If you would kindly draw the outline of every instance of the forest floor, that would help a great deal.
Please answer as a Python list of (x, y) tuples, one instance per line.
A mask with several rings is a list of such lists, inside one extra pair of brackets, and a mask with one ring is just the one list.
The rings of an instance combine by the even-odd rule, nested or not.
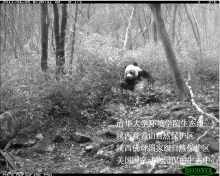
[[(170, 172), (170, 168), (174, 172), (181, 173), (180, 169), (184, 167), (183, 165), (170, 164), (158, 167), (149, 165), (153, 167), (151, 170), (144, 168), (141, 170), (136, 171), (135, 168), (140, 166), (133, 165), (133, 171), (130, 164), (119, 167), (110, 167), (111, 159), (99, 158), (89, 154), (84, 150), (86, 146), (95, 146), (103, 142), (115, 142), (119, 139), (112, 137), (107, 137), (103, 135), (108, 126), (109, 121), (114, 115), (110, 116), (103, 113), (103, 108), (96, 108), (92, 114), (95, 115), (92, 119), (88, 118), (83, 119), (78, 113), (73, 114), (67, 114), (56, 116), (51, 115), (46, 118), (39, 117), (39, 119), (34, 119), (35, 121), (40, 119), (41, 123), (40, 128), (34, 127), (35, 123), (31, 123), (28, 127), (19, 130), (18, 137), (23, 137), (35, 140), (36, 134), (41, 133), (45, 136), (49, 135), (49, 132), (58, 129), (62, 131), (63, 142), (56, 143), (53, 152), (46, 152), (42, 154), (35, 152), (32, 147), (20, 148), (11, 148), (10, 151), (17, 159), (16, 169), (10, 171), (11, 172), (38, 173), (78, 173), (136, 173), (134, 172), (143, 173), (155, 173), (158, 169), (162, 173), (166, 173)], [(148, 112), (143, 116), (153, 116), (161, 111), (161, 110), (178, 104), (177, 98), (168, 98), (161, 102), (146, 104), (138, 107), (134, 107), (134, 104), (128, 105), (129, 97), (126, 97), (127, 101), (122, 102), (126, 102), (128, 103), (123, 105), (127, 108), (129, 106), (129, 113), (131, 114), (145, 108)], [(219, 104), (218, 100), (219, 88), (219, 84), (212, 85), (207, 83), (206, 87), (203, 87), (203, 91), (200, 91), (195, 98), (196, 102), (201, 109), (206, 112), (206, 107), (213, 104)], [(70, 140), (70, 135), (71, 137), (76, 130), (89, 135), (92, 139), (92, 141), (85, 143), (79, 143), (73, 140)], [(214, 138), (218, 138), (219, 130), (218, 123), (217, 127), (207, 132), (212, 136), (215, 134)], [(199, 117), (201, 115), (197, 111), (189, 102), (185, 102), (184, 105), (188, 105), (193, 109), (195, 116)], [(217, 159), (219, 156), (219, 151), (212, 153), (206, 153), (201, 156), (209, 156), (214, 155)], [(198, 137), (204, 134), (207, 128), (198, 130), (197, 135)], [(218, 160), (217, 163), (210, 164), (218, 170)], [(8, 171), (6, 167), (2, 167), (2, 171)], [(214, 114), (218, 119), (218, 114)], [(204, 119), (208, 119), (205, 115)], [(211, 123), (209, 119), (207, 123)], [(144, 155), (148, 155), (145, 152)], [(107, 108), (108, 105), (104, 107)], [(135, 118), (137, 118), (138, 114)]]

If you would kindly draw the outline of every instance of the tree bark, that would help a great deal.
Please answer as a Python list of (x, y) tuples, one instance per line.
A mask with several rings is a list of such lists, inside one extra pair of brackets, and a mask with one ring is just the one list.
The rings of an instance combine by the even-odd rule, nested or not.
[[(193, 10), (191, 6), (189, 4), (188, 6), (190, 9), (192, 13), (196, 26), (197, 33), (198, 37), (198, 41), (200, 45), (200, 50), (201, 48), (201, 40), (199, 30), (199, 25)], [(201, 30), (201, 29), (200, 28), (200, 30)]]
[(129, 35), (129, 32), (131, 24), (131, 22), (134, 12), (135, 8), (134, 6), (131, 14), (131, 15), (129, 19), (128, 24), (125, 35), (125, 39), (124, 43), (123, 50), (126, 50), (126, 48), (128, 44), (129, 40), (128, 42)]
[[(0, 4), (0, 66), (2, 63), (2, 59), (4, 48), (4, 46), (2, 49), (2, 20), (3, 22), (2, 15), (3, 17), (2, 10), (3, 6), (4, 5)], [(0, 79), (1, 77), (1, 71), (0, 73)], [(0, 86), (1, 84), (1, 79), (0, 81)]]
[(54, 16), (54, 32), (55, 36), (56, 54), (56, 79), (59, 80), (61, 75), (65, 74), (64, 73), (65, 55), (65, 36), (66, 32), (67, 16), (67, 5), (65, 4), (63, 4), (62, 9), (62, 17), (60, 33), (59, 32), (59, 13), (57, 4), (53, 4)]
[(6, 22), (6, 12), (7, 14), (6, 8), (6, 4), (4, 4), (4, 8), (2, 3), (1, 6), (1, 11), (0, 9), (1, 13), (0, 11), (1, 15), (0, 16), (3, 17), (3, 8), (5, 9), (4, 18), (4, 25), (3, 23), (3, 19), (1, 19), (1, 26), (0, 24), (1, 28), (0, 30), (2, 31), (3, 28), (4, 30), (4, 37), (2, 41), (0, 43), (4, 44), (3, 45), (2, 53), (0, 54), (5, 55), (6, 44), (7, 38)]
[(153, 38), (155, 43), (158, 41), (157, 36), (157, 29), (155, 20), (154, 20), (152, 25), (153, 33)]
[(75, 16), (74, 27), (73, 32), (72, 47), (71, 45), (72, 49), (71, 47), (70, 63), (69, 75), (73, 74), (72, 73), (72, 67), (73, 57), (75, 46), (75, 41), (76, 27), (78, 12), (78, 3), (76, 3), (75, 11), (75, 15), (74, 18)]
[(63, 4), (62, 9), (62, 19), (61, 24), (60, 39), (60, 63), (61, 61), (60, 65), (61, 63), (60, 68), (61, 69), (60, 72), (61, 73), (65, 74), (64, 73), (65, 56), (65, 36), (66, 32), (67, 16), (67, 4)]
[(172, 27), (172, 42), (174, 45), (175, 41), (175, 30), (176, 18), (177, 6), (178, 8), (177, 4), (173, 4), (173, 14)]
[(197, 35), (198, 42), (199, 46), (199, 48), (200, 54), (199, 52), (200, 56), (200, 60), (202, 64), (203, 59), (202, 50), (201, 43), (201, 39), (199, 30), (199, 26), (196, 18), (192, 8), (189, 4), (188, 6), (190, 9), (193, 15), (194, 20), (196, 25)]
[(195, 37), (198, 47), (200, 47), (200, 44), (196, 34), (192, 20), (189, 15), (185, 4), (184, 3), (184, 7), (187, 15), (192, 27), (193, 33)]
[(58, 73), (59, 75), (60, 59), (60, 42), (59, 27), (59, 12), (57, 4), (54, 3), (53, 5), (54, 17), (54, 29), (55, 43), (55, 47), (56, 63), (56, 77)]
[(176, 86), (179, 99), (182, 100), (185, 98), (186, 98), (186, 88), (184, 80), (182, 77), (177, 61), (173, 50), (172, 47), (171, 42), (168, 35), (161, 13), (161, 4), (149, 4), (149, 6), (152, 12), (153, 12), (154, 18), (156, 22), (157, 29), (159, 33), (166, 55), (169, 66), (172, 71), (172, 73)]
[[(11, 46), (12, 49), (16, 60), (17, 58), (18, 60), (18, 57), (16, 45), (16, 41), (14, 33), (14, 30), (12, 29), (12, 25), (15, 24), (14, 15), (15, 12), (14, 7), (13, 8), (9, 8), (8, 11), (9, 11), (9, 15), (7, 15), (5, 11), (4, 13), (6, 14), (8, 20), (7, 19), (8, 23), (8, 26), (7, 26), (9, 34), (9, 38)], [(9, 30), (9, 23), (11, 24), (11, 25)], [(3, 8), (2, 10), (4, 11)], [(6, 6), (5, 7), (6, 9)]]
[(48, 30), (49, 26), (48, 15), (48, 8), (47, 4), (41, 4), (41, 47), (42, 45), (41, 52), (42, 50), (41, 57), (41, 65), (42, 71), (46, 72), (48, 69), (47, 61), (48, 57)]
[[(143, 38), (145, 44), (146, 40), (145, 31), (147, 30), (143, 30), (141, 22), (141, 20), (139, 12), (137, 13), (138, 17), (137, 22), (138, 20), (139, 27), (141, 31), (141, 33), (143, 37)], [(138, 7), (137, 6), (137, 8), (138, 8)]]

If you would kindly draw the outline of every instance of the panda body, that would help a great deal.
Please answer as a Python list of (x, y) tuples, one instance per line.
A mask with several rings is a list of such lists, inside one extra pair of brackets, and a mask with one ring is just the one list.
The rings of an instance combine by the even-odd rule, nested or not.
[(150, 73), (146, 71), (141, 69), (135, 61), (133, 65), (129, 65), (126, 67), (125, 68), (124, 77), (124, 81), (121, 85), (122, 90), (123, 89), (127, 89), (131, 91), (142, 91), (144, 88), (147, 80), (151, 81), (152, 79), (151, 75)]

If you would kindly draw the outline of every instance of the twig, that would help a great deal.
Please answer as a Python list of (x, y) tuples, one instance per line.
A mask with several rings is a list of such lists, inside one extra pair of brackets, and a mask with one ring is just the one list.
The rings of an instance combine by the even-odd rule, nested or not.
[(3, 151), (7, 151), (10, 146), (11, 146), (12, 140), (10, 140), (7, 144), (3, 150)]
[(204, 134), (197, 138), (196, 141), (198, 141), (208, 133), (209, 129), (207, 129)]
[(3, 151), (0, 149), (0, 153), (5, 160), (6, 162), (7, 168), (8, 166), (12, 168), (12, 169), (16, 169), (15, 165), (14, 164), (11, 160), (11, 157), (13, 159), (8, 153)]
[(190, 100), (193, 106), (195, 106), (198, 111), (203, 115), (205, 115), (212, 119), (216, 122), (219, 123), (219, 120), (217, 118), (210, 114), (203, 111), (195, 102), (194, 98), (194, 94), (193, 94), (191, 86), (190, 87), (189, 82), (191, 78), (190, 77), (190, 73), (188, 76), (188, 81), (186, 81), (186, 84), (189, 90), (190, 98)]
[(215, 123), (212, 121), (213, 122), (212, 127), (206, 130), (204, 134), (197, 138), (196, 141), (198, 141), (208, 133), (211, 128), (212, 130), (215, 126)]

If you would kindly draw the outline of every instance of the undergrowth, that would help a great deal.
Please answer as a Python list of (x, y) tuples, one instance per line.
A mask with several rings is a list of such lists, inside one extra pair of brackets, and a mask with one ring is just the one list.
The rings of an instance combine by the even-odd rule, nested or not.
[[(119, 83), (123, 80), (124, 66), (135, 62), (139, 63), (140, 67), (151, 72), (156, 81), (158, 81), (164, 86), (174, 87), (173, 79), (171, 74), (163, 48), (161, 43), (151, 43), (134, 51), (128, 51), (122, 54), (120, 50), (111, 46), (108, 41), (101, 38), (91, 37), (76, 49), (73, 70), (73, 74), (66, 76), (63, 80), (58, 81), (54, 78), (55, 68), (55, 57), (48, 58), (49, 69), (47, 82), (40, 68), (40, 56), (36, 54), (29, 59), (27, 55), (16, 60), (12, 58), (7, 58), (7, 62), (4, 62), (2, 69), (1, 92), (1, 111), (12, 110), (24, 110), (32, 118), (46, 118), (45, 114), (49, 114), (54, 112), (59, 115), (59, 110), (51, 108), (61, 105), (66, 108), (66, 115), (81, 119), (81, 111), (89, 107), (99, 103), (103, 103), (105, 97), (105, 106), (114, 100), (117, 101), (118, 97), (113, 93), (119, 91)], [(203, 90), (205, 84), (216, 84), (219, 80), (219, 71), (218, 56), (212, 54), (204, 51), (201, 59), (197, 53), (193, 54), (193, 48), (189, 50), (183, 47), (180, 52), (176, 52), (176, 58), (184, 78), (190, 73), (192, 79), (190, 83), (193, 88), (195, 95), (199, 95)], [(67, 54), (65, 70), (69, 69), (68, 60), (69, 58)], [(57, 97), (58, 101), (51, 98), (57, 94), (61, 95)], [(59, 101), (59, 105), (55, 104)], [(174, 48), (175, 51), (179, 49)]]

